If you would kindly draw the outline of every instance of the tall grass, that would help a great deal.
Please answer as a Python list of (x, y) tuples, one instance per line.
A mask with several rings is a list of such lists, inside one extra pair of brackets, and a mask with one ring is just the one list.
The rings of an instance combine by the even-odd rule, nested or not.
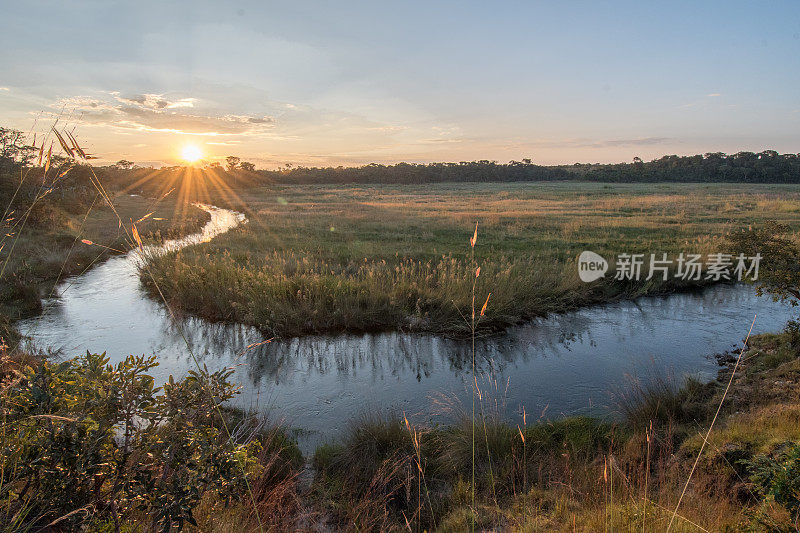
[[(531, 318), (598, 302), (697, 287), (708, 283), (659, 278), (634, 282), (610, 281), (617, 253), (709, 253), (724, 249), (722, 236), (733, 227), (759, 221), (766, 214), (749, 209), (721, 215), (724, 202), (739, 195), (718, 187), (698, 188), (655, 194), (643, 187), (602, 187), (584, 184), (578, 194), (564, 185), (448, 185), (432, 190), (408, 186), (388, 189), (368, 186), (338, 187), (288, 187), (240, 191), (250, 223), (208, 244), (154, 259), (148, 267), (172, 306), (212, 320), (244, 322), (258, 327), (270, 335), (287, 336), (340, 331), (411, 330), (469, 337), (471, 305), (471, 272), (475, 268), (464, 245), (463, 227), (481, 219), (481, 247), (474, 253), (483, 271), (476, 283), (477, 295), (493, 291), (492, 314), (480, 321), (478, 335), (503, 329)], [(586, 285), (578, 279), (575, 258), (587, 248), (609, 258), (612, 270), (605, 280)], [(793, 225), (800, 222), (798, 212), (781, 212), (779, 218)]]
[[(199, 249), (192, 248), (151, 258), (147, 265), (154, 278), (143, 277), (143, 283), (153, 291), (156, 283), (174, 307), (215, 321), (238, 322), (256, 326), (269, 335), (289, 336), (316, 333), (376, 331), (394, 329), (440, 333), (456, 336), (471, 335), (471, 324), (463, 319), (471, 314), (471, 293), (474, 268), (470, 261), (450, 255), (424, 261), (403, 257), (392, 261), (365, 259), (337, 263), (296, 251), (273, 251), (262, 254), (226, 252), (211, 257)], [(553, 312), (559, 312), (596, 302), (641, 294), (641, 288), (612, 283), (584, 284), (577, 280), (575, 263), (571, 260), (546, 266), (535, 256), (515, 257), (501, 256), (481, 261), (481, 275), (475, 284), (478, 294), (492, 293), (492, 313), (479, 321), (478, 335), (500, 331), (512, 325)], [(677, 284), (652, 284), (650, 290), (668, 290)]]
[(708, 414), (698, 410), (703, 405), (702, 400), (708, 399), (713, 393), (713, 388), (695, 378), (690, 376), (681, 384), (673, 377), (656, 374), (645, 380), (629, 377), (625, 387), (615, 392), (616, 401), (619, 412), (634, 427), (645, 428), (654, 424), (661, 426), (682, 424), (694, 420), (699, 420)]

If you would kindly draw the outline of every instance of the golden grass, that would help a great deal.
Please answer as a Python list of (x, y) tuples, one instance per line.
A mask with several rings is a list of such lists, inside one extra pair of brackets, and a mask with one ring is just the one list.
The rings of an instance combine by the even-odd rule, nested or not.
[(750, 196), (780, 196), (782, 201), (800, 203), (800, 187), (784, 186), (696, 185), (666, 186), (636, 185), (515, 183), (511, 184), (441, 184), (422, 186), (282, 186), (240, 191), (238, 209), (245, 211), (251, 222), (213, 242), (156, 259), (149, 268), (171, 305), (209, 319), (250, 323), (273, 335), (392, 329), (427, 331), (456, 335), (469, 334), (462, 317), (469, 314), (467, 240), (476, 221), (480, 223), (482, 245), (474, 251), (483, 269), (478, 292), (493, 291), (493, 309), (481, 327), (496, 331), (532, 317), (607, 300), (680, 289), (675, 280), (624, 285), (605, 281), (589, 285), (579, 282), (574, 258), (583, 250), (593, 250), (613, 261), (617, 253), (709, 253), (723, 249), (725, 233), (773, 217), (800, 228), (800, 213), (749, 209), (732, 212), (725, 207), (732, 202), (756, 206)]

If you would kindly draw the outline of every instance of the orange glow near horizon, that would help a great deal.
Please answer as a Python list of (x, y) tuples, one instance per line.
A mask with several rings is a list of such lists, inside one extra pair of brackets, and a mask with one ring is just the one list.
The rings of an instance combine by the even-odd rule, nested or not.
[(203, 158), (203, 154), (200, 148), (194, 145), (185, 145), (181, 151), (181, 158), (185, 161), (189, 163), (193, 163), (198, 161)]

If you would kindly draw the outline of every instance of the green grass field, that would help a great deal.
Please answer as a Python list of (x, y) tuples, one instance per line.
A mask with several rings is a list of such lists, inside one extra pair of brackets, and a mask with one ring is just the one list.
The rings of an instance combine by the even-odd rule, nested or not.
[[(270, 334), (286, 336), (325, 332), (390, 330), (397, 329), (460, 335), (467, 333), (475, 266), (482, 267), (476, 290), (476, 304), (479, 308), (491, 291), (489, 309), (478, 325), (482, 331), (496, 331), (533, 317), (602, 301), (687, 288), (689, 283), (674, 279), (622, 283), (608, 279), (588, 285), (579, 281), (575, 257), (583, 250), (592, 250), (611, 260), (619, 253), (725, 252), (724, 234), (773, 218), (800, 228), (800, 187), (775, 185), (677, 184), (516, 183), (512, 184), (441, 184), (410, 186), (280, 186), (239, 191), (239, 199), (230, 205), (247, 213), (250, 223), (209, 243), (152, 259), (149, 270), (172, 305), (209, 319), (250, 323)], [(469, 243), (476, 221), (479, 226), (474, 263)]]

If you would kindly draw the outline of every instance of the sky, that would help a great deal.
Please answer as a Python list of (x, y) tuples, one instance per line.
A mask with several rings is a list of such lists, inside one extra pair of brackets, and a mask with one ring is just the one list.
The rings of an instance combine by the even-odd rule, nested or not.
[(299, 0), (246, 2), (50, 1), (13, 2), (0, 0), (0, 125), (27, 131), (44, 131), (56, 118), (102, 161), (131, 160), (143, 165), (178, 164), (184, 146), (197, 146), (209, 162), (234, 154), (265, 169), (286, 165), (354, 165), (372, 163), (530, 159), (539, 164), (649, 160), (668, 154), (751, 151), (800, 152), (800, 2), (790, 0), (765, 3), (736, 1), (652, 2), (371, 1), (305, 2)]

